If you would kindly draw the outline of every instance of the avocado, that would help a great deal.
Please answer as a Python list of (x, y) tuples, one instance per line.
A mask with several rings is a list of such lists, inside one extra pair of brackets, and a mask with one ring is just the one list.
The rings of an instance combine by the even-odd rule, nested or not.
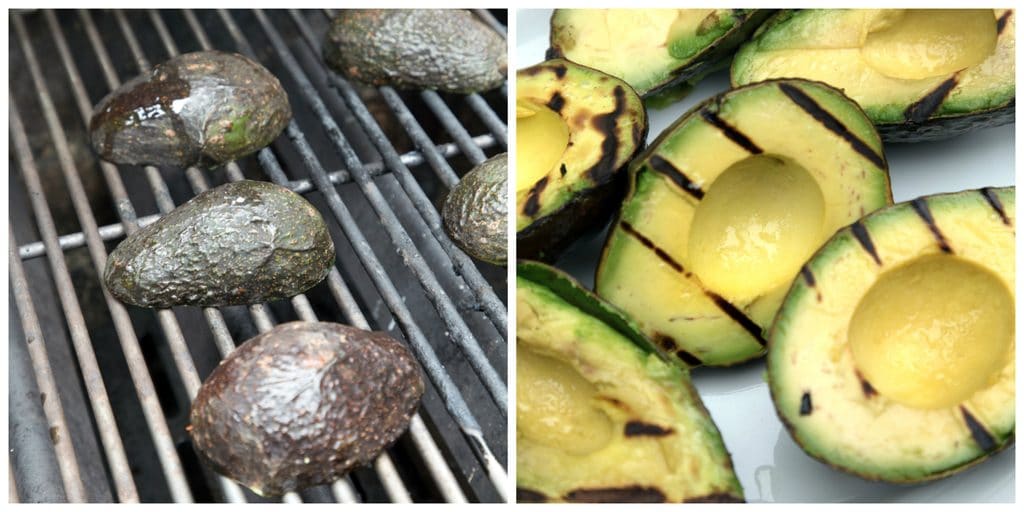
[(366, 331), (335, 323), (298, 321), (282, 324), (245, 342), (220, 363), (205, 380), (191, 408), (189, 435), (201, 460), (217, 471), (263, 496), (276, 496), (337, 480), (353, 468), (370, 463), (406, 430), (425, 390), (422, 375), (412, 354), (399, 342), (383, 333)]
[(604, 224), (623, 197), (626, 165), (642, 149), (648, 130), (647, 116), (640, 98), (626, 82), (601, 72), (560, 58), (517, 71), (516, 203), (517, 247), (518, 257), (551, 261), (586, 229)]
[(105, 160), (118, 164), (144, 164), (181, 166), (214, 166), (241, 158), (270, 144), (286, 126), (292, 114), (287, 95), (276, 77), (260, 64), (242, 55), (218, 51), (203, 51), (179, 55), (154, 67), (150, 72), (137, 76), (106, 96), (95, 108), (89, 125), (93, 149)]
[(859, 10), (839, 9), (783, 11), (767, 21), (737, 54), (732, 65), (731, 74), (733, 85), (742, 85), (776, 77), (797, 77), (826, 82), (842, 90), (861, 105), (878, 128), (885, 141), (912, 142), (947, 138), (981, 128), (1013, 123), (1015, 106), (1015, 19), (1013, 9), (891, 9)]
[(805, 260), (839, 228), (876, 209), (892, 203), (886, 160), (875, 128), (857, 105), (829, 85), (801, 80), (773, 80), (728, 91), (699, 104), (670, 126), (633, 163), (630, 170), (631, 188), (605, 244), (596, 278), (596, 293), (627, 312), (678, 364), (721, 366), (735, 364), (764, 354), (763, 330), (769, 326), (787, 289)]
[(442, 214), (445, 229), (455, 244), (468, 254), (480, 260), (497, 265), (504, 265), (507, 258), (507, 175), (508, 171), (507, 153), (501, 153), (481, 163), (464, 176), (450, 192), (443, 207)]
[(687, 370), (668, 363), (628, 318), (562, 272), (541, 263), (522, 261), (517, 265), (517, 434), (517, 501), (618, 502), (664, 502), (743, 501), (742, 489), (733, 471), (730, 454), (691, 383)]
[(357, 81), (373, 85), (388, 85), (409, 89), (434, 89), (445, 92), (458, 93), (482, 92), (496, 88), (505, 83), (507, 70), (507, 52), (505, 39), (468, 11), (447, 9), (343, 9), (333, 20), (324, 45), (324, 58), (329, 65), (339, 72)]
[(768, 382), (778, 414), (797, 443), (812, 456), (832, 466), (868, 479), (913, 483), (947, 476), (980, 462), (1013, 442), (1015, 425), (1015, 191), (1014, 187), (974, 190), (923, 197), (878, 211), (837, 232), (806, 264), (785, 299), (769, 335)]
[(747, 9), (556, 9), (551, 17), (549, 58), (562, 58), (597, 69), (626, 81), (645, 99), (681, 85), (691, 85), (710, 72), (726, 66), (735, 49), (770, 15), (771, 11)]
[(273, 183), (243, 180), (222, 185), (199, 194), (155, 222), (130, 235), (112, 251), (106, 263), (104, 282), (108, 291), (120, 301), (138, 306), (164, 308), (183, 305), (210, 306), (253, 304), (291, 297), (305, 291), (325, 278), (334, 262), (334, 247), (325, 223), (316, 208), (298, 194)]

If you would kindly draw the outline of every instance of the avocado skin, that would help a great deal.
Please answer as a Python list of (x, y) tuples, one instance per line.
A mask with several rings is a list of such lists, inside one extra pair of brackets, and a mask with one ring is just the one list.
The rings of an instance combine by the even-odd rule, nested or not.
[(161, 308), (184, 305), (209, 306), (252, 304), (294, 296), (317, 284), (328, 274), (334, 260), (334, 247), (325, 223), (316, 208), (296, 193), (272, 183), (245, 180), (222, 185), (202, 193), (155, 222), (128, 237), (109, 255), (104, 274), (104, 282), (108, 291), (120, 301), (139, 306)]
[(287, 95), (276, 77), (260, 64), (242, 55), (218, 51), (202, 51), (177, 56), (130, 80), (101, 100), (95, 108), (90, 123), (90, 135), (93, 148), (105, 160), (118, 164), (140, 164), (188, 166), (216, 166), (255, 152), (272, 142), (287, 124), (292, 115)]
[(466, 10), (426, 9), (345, 9), (334, 19), (324, 45), (324, 58), (331, 67), (355, 80), (373, 85), (388, 85), (409, 89), (432, 89), (454, 93), (482, 92), (498, 87), (506, 80), (507, 54), (505, 39)]
[[(673, 71), (669, 78), (661, 84), (642, 93), (641, 97), (645, 100), (674, 87), (682, 85), (688, 81), (691, 86), (710, 73), (727, 65), (726, 60), (730, 59), (737, 47), (749, 38), (758, 27), (776, 11), (772, 9), (733, 9), (733, 15), (736, 19), (736, 23), (727, 33), (693, 57), (688, 64)], [(560, 48), (553, 46), (546, 51), (546, 59), (565, 58), (563, 52)]]
[(450, 192), (443, 207), (442, 214), (445, 229), (454, 243), (467, 253), (480, 260), (497, 265), (504, 265), (507, 258), (507, 180), (508, 172), (507, 153), (501, 153), (481, 163), (464, 176)]
[(1015, 100), (1011, 100), (1007, 105), (996, 109), (963, 115), (936, 117), (929, 119), (923, 123), (883, 124), (876, 125), (883, 141), (891, 143), (908, 143), (941, 140), (951, 138), (984, 128), (991, 128), (1013, 123), (1015, 119)]
[(282, 324), (245, 342), (220, 363), (204, 382), (191, 408), (189, 434), (199, 457), (212, 468), (264, 496), (278, 496), (286, 492), (332, 482), (355, 467), (368, 464), (406, 430), (424, 391), (422, 374), (413, 356), (402, 344), (384, 333), (367, 331), (331, 322), (293, 322)]

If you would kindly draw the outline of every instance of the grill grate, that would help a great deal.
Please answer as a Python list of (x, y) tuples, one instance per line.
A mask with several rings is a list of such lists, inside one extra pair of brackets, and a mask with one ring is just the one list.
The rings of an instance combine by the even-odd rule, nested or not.
[[(116, 499), (120, 501), (220, 499), (235, 502), (264, 500), (197, 465), (182, 432), (190, 401), (208, 372), (242, 340), (290, 319), (342, 321), (366, 329), (388, 330), (407, 341), (433, 384), (407, 434), (367, 470), (358, 470), (330, 486), (284, 496), (284, 502), (321, 501), (505, 500), (504, 468), (507, 394), (504, 382), (506, 309), (494, 286), (503, 291), (504, 270), (477, 266), (446, 238), (433, 200), (459, 181), (457, 174), (507, 146), (506, 92), (446, 98), (434, 92), (404, 94), (384, 86), (368, 93), (326, 69), (320, 61), (319, 39), (331, 13), (306, 11), (146, 11), (13, 13), (11, 60), (21, 57), (29, 77), (12, 81), (10, 132), (19, 173), (11, 176), (13, 191), (24, 181), (32, 216), (12, 214), (9, 257), (12, 288), (21, 329), (12, 328), (12, 338), (24, 339), (35, 383), (11, 381), (11, 388), (40, 394), (45, 424), (32, 426), (50, 432), (54, 465), (31, 449), (31, 441), (12, 440), (12, 472), (26, 498), (78, 501)], [(270, 180), (304, 194), (326, 215), (339, 256), (325, 283), (288, 301), (244, 307), (161, 310), (156, 312), (123, 306), (102, 290), (88, 292), (102, 273), (110, 243), (164, 215), (190, 196), (211, 187), (209, 180), (239, 180), (247, 177)], [(126, 78), (147, 70), (151, 63), (180, 53), (179, 44), (188, 51), (215, 48), (239, 51), (260, 61), (279, 77), (289, 94), (296, 115), (274, 145), (220, 171), (117, 167), (75, 150), (86, 137), (92, 105)], [(422, 123), (436, 122), (453, 140), (435, 143)], [(52, 479), (51, 494), (29, 496), (30, 482)], [(140, 477), (147, 453), (154, 455), (157, 478)], [(64, 326), (75, 356), (59, 363)], [(131, 393), (119, 392), (118, 362), (130, 376)], [(16, 237), (32, 236), (33, 222), (41, 240), (19, 246)], [(74, 212), (61, 216), (67, 209), (52, 196), (68, 194)], [(406, 137), (417, 150), (400, 153), (396, 146)], [(381, 121), (395, 121), (400, 130), (386, 133)], [(387, 109), (373, 114), (366, 95)], [(143, 426), (127, 422), (134, 405)], [(480, 12), (482, 19), (504, 31), (490, 13)], [(75, 409), (84, 410), (88, 421), (79, 426)], [(490, 133), (471, 136), (471, 123)], [(175, 407), (174, 387), (185, 401)], [(157, 213), (140, 217), (137, 212), (155, 208)], [(61, 176), (48, 171), (55, 159)], [(119, 396), (133, 394), (122, 409)], [(47, 154), (40, 139), (57, 154)], [(99, 188), (102, 201), (89, 194)]]

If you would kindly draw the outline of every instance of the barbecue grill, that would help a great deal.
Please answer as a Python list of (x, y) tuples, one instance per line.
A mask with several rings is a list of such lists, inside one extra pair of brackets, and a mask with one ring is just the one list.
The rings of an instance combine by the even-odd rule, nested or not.
[[(134, 11), (31, 11), (10, 13), (10, 198), (9, 242), (10, 312), (9, 469), (12, 501), (267, 501), (200, 464), (186, 435), (190, 400), (220, 359), (248, 338), (289, 320), (328, 320), (386, 332), (407, 343), (422, 365), (429, 388), (408, 432), (369, 467), (359, 469), (333, 484), (283, 496), (284, 502), (499, 501), (506, 500), (506, 270), (469, 260), (444, 234), (438, 211), (445, 194), (468, 169), (507, 147), (507, 89), (465, 96), (367, 87), (346, 80), (323, 65), (320, 48), (331, 11)], [(125, 306), (110, 297), (99, 283), (106, 256), (119, 241), (205, 189), (242, 178), (273, 181), (304, 195), (322, 212), (336, 245), (336, 265), (324, 282), (293, 299), (245, 307), (148, 309)], [(250, 55), (273, 72), (287, 90), (295, 116), (282, 136), (261, 152), (216, 170), (115, 166), (98, 160), (89, 148), (87, 126), (93, 105), (122, 82), (179, 53), (217, 48)], [(504, 11), (475, 13), (503, 35)]]

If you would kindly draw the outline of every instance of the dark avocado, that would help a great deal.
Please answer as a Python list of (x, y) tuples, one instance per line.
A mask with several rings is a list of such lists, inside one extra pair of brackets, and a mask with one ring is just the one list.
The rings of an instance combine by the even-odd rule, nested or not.
[(260, 495), (275, 496), (336, 480), (355, 467), (370, 463), (406, 430), (424, 391), (424, 383), (415, 359), (402, 344), (383, 333), (365, 331), (340, 324), (320, 322), (293, 322), (284, 324), (245, 342), (219, 364), (204, 382), (191, 408), (189, 434), (200, 458), (218, 472), (244, 485)]
[(453, 241), (468, 254), (480, 260), (497, 265), (504, 265), (507, 257), (507, 153), (502, 153), (485, 161), (466, 174), (448, 195), (442, 213), (445, 229)]
[(180, 55), (154, 67), (150, 72), (137, 76), (106, 96), (95, 108), (90, 124), (92, 147), (103, 159), (118, 164), (145, 164), (182, 166), (216, 166), (255, 152), (272, 142), (285, 127), (292, 115), (287, 95), (276, 77), (258, 63), (242, 55), (218, 51), (204, 51)]
[(334, 246), (323, 219), (316, 208), (299, 195), (283, 187), (267, 182), (245, 180), (222, 185), (202, 193), (152, 224), (129, 236), (109, 255), (103, 279), (109, 292), (122, 302), (140, 306), (160, 308), (184, 305), (209, 306), (252, 304), (294, 296), (317, 284), (328, 274), (334, 260)]
[(324, 45), (324, 59), (336, 70), (355, 80), (374, 85), (387, 85), (410, 89), (432, 89), (455, 93), (481, 92), (498, 87), (506, 80), (507, 52), (505, 40), (498, 34), (468, 11), (443, 9), (345, 9), (334, 19)]

